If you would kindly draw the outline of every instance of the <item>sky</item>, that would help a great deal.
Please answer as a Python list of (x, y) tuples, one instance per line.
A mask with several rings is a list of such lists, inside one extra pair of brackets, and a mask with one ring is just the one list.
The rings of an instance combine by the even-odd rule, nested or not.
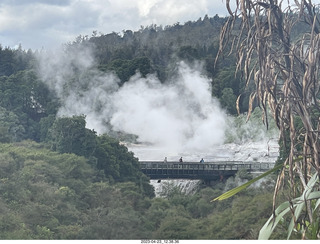
[(220, 16), (227, 16), (225, 4), (225, 0), (1, 0), (0, 5), (0, 44), (4, 47), (17, 48), (20, 43), (23, 49), (54, 49), (66, 43), (74, 41), (78, 35), (86, 35), (91, 36), (94, 30), (99, 34), (107, 34), (113, 32), (122, 33), (123, 30), (130, 30), (134, 31), (139, 30), (141, 26), (145, 27), (153, 24), (165, 26), (174, 24), (178, 22), (182, 24), (188, 21), (195, 21), (207, 14), (210, 18), (217, 14)]

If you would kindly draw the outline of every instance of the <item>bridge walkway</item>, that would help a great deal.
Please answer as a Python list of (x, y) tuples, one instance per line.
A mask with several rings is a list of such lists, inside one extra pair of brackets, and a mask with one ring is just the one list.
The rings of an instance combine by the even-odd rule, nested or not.
[(152, 179), (178, 178), (183, 179), (193, 179), (216, 180), (221, 178), (221, 176), (224, 178), (235, 175), (240, 169), (244, 169), (251, 173), (262, 173), (273, 168), (275, 164), (267, 162), (244, 162), (240, 161), (220, 162), (208, 162), (204, 163), (194, 162), (166, 162), (160, 161), (140, 161), (141, 171)]

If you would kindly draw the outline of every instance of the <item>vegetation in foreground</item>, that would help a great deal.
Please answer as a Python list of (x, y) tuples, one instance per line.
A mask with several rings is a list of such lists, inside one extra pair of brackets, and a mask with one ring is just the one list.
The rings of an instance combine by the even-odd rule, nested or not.
[[(263, 183), (260, 188), (252, 188), (222, 203), (210, 203), (211, 198), (222, 193), (226, 185), (231, 188), (234, 183), (230, 178), (226, 184), (218, 183), (213, 187), (202, 187), (195, 195), (185, 195), (175, 188), (171, 189), (166, 198), (155, 198), (150, 192), (146, 181), (143, 175), (139, 175), (131, 180), (119, 181), (112, 181), (105, 171), (101, 170), (87, 158), (71, 153), (59, 153), (48, 149), (43, 145), (28, 140), (20, 143), (8, 144), (0, 144), (0, 239), (7, 239), (256, 239), (261, 226), (266, 220), (272, 208), (272, 194), (269, 183)], [(128, 157), (128, 151), (118, 155), (117, 160), (122, 157)]]

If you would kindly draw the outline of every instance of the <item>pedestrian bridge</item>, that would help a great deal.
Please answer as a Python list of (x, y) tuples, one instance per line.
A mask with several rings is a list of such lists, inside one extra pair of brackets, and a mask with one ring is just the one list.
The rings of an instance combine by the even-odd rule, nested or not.
[(140, 161), (141, 171), (152, 179), (164, 179), (168, 178), (173, 179), (192, 179), (215, 180), (221, 180), (235, 175), (240, 169), (244, 169), (251, 173), (262, 173), (271, 169), (274, 167), (275, 163), (259, 162), (244, 162), (240, 161), (220, 162), (209, 162), (205, 163), (193, 162), (173, 162), (153, 161)]

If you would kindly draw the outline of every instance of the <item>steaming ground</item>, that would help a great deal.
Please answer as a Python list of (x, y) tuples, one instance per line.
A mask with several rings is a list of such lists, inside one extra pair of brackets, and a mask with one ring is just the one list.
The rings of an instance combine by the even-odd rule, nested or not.
[[(204, 158), (205, 162), (229, 162), (233, 161), (242, 162), (252, 162), (259, 163), (264, 162), (275, 163), (279, 155), (279, 146), (276, 139), (252, 142), (248, 141), (242, 144), (231, 143), (218, 145), (205, 152), (185, 151), (179, 153), (171, 151), (166, 148), (147, 146), (149, 145), (137, 145), (129, 144), (127, 145), (130, 151), (134, 152), (135, 156), (139, 158), (142, 161), (160, 161), (167, 157), (169, 161), (178, 161), (182, 155), (184, 162), (199, 162), (201, 158)], [(177, 187), (186, 194), (192, 194), (196, 192), (202, 182), (201, 180), (181, 179), (162, 179), (161, 181), (157, 180), (150, 180), (150, 184), (154, 187), (156, 197), (165, 197), (170, 190)], [(263, 180), (262, 178), (257, 184)]]
[(202, 158), (204, 158), (205, 162), (228, 162), (232, 161), (253, 162), (266, 162), (275, 163), (278, 157), (279, 153), (279, 147), (276, 139), (271, 140), (259, 141), (251, 142), (249, 141), (245, 143), (241, 144), (231, 143), (219, 145), (214, 146), (207, 151), (198, 152), (196, 151), (179, 151), (181, 152), (171, 151), (166, 148), (156, 147), (144, 145), (137, 145), (129, 144), (127, 145), (130, 151), (134, 153), (136, 157), (138, 157), (140, 161), (162, 161), (166, 156), (168, 159), (168, 161), (178, 161), (180, 157), (183, 157), (184, 162), (198, 162)]
[[(243, 144), (230, 143), (228, 144), (219, 145), (206, 152), (196, 153), (191, 151), (178, 153), (172, 152), (170, 153), (167, 149), (152, 147), (144, 145), (128, 145), (130, 151), (134, 152), (135, 156), (139, 158), (140, 161), (157, 160), (162, 160), (166, 155), (169, 161), (178, 161), (181, 155), (185, 162), (198, 162), (202, 158), (204, 158), (205, 162), (228, 162), (232, 161), (251, 162), (259, 163), (264, 162), (275, 163), (279, 154), (279, 147), (276, 139), (269, 140), (254, 142), (247, 142)], [(186, 194), (192, 194), (196, 192), (202, 182), (201, 180), (181, 179), (162, 179), (161, 181), (157, 180), (150, 180), (150, 184), (154, 187), (156, 197), (165, 197), (170, 190), (177, 187)], [(239, 185), (245, 183), (240, 181)], [(256, 183), (263, 182), (263, 179)]]

